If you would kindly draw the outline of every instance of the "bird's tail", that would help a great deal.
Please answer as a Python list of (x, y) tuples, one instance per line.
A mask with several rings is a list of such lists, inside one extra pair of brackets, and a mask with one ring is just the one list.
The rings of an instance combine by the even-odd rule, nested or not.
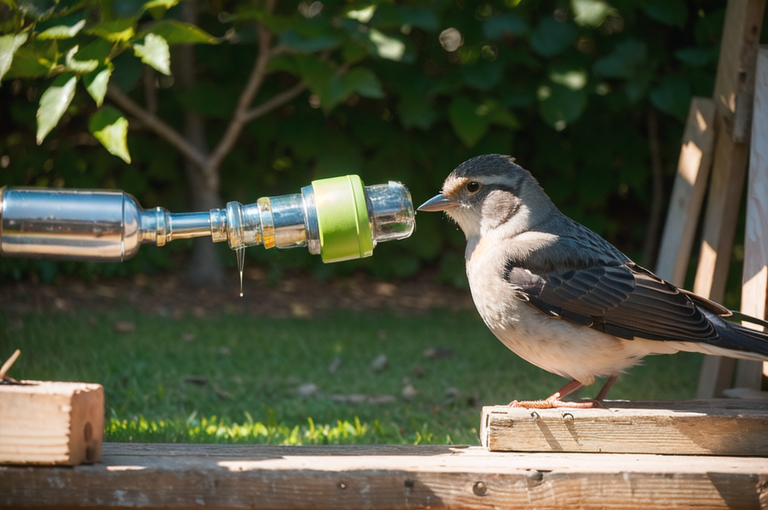
[[(734, 311), (727, 321), (722, 319), (716, 322), (720, 338), (713, 344), (731, 351), (737, 351), (744, 358), (759, 360), (768, 360), (768, 322)], [(763, 329), (763, 331), (742, 325), (746, 323)], [(741, 321), (741, 323), (733, 322), (730, 320)]]

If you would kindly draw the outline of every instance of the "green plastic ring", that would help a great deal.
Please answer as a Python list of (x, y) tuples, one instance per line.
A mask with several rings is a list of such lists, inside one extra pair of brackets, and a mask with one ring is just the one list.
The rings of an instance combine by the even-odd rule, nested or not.
[(357, 174), (318, 180), (312, 182), (316, 207), (322, 260), (326, 263), (362, 258), (371, 256), (373, 252), (373, 239), (368, 216), (363, 182)]

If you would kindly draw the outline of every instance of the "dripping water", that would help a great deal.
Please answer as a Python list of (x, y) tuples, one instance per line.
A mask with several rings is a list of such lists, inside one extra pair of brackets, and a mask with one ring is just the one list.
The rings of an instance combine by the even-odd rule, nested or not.
[(238, 266), (239, 270), (240, 284), (240, 297), (243, 297), (243, 279), (244, 257), (244, 248), (240, 247), (235, 249), (236, 253)]

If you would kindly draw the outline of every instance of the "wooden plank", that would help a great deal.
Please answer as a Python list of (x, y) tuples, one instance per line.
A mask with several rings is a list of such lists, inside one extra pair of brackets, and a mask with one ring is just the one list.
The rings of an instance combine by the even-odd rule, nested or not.
[[(719, 301), (723, 299), (735, 229), (745, 177), (754, 85), (755, 61), (765, 7), (765, 0), (730, 0), (727, 5), (725, 21), (714, 93), (717, 108), (715, 149), (709, 194), (703, 226), (703, 236), (693, 291), (697, 294)], [(708, 398), (722, 395), (723, 382), (730, 382), (733, 363), (729, 360), (707, 358), (701, 372), (697, 398)]]
[(55, 508), (82, 506), (149, 508), (187, 508), (196, 507), (289, 509), (356, 508), (379, 509), (415, 508), (516, 509), (541, 508), (561, 509), (694, 508), (768, 508), (768, 461), (756, 458), (594, 454), (508, 453), (490, 452), (480, 447), (424, 446), (315, 446), (295, 447), (228, 445), (104, 444), (103, 463), (66, 468), (33, 469), (18, 467), (0, 467), (0, 507), (5, 509), (22, 507)]
[(104, 423), (104, 393), (101, 385), (86, 383), (28, 381), (21, 380), (22, 384), (0, 384), (0, 463), (62, 465), (75, 465), (85, 462), (96, 462), (100, 460)]
[[(746, 222), (741, 301), (741, 311), (749, 315), (760, 318), (766, 318), (766, 307), (768, 300), (768, 48), (762, 46), (758, 52), (756, 70), (753, 119), (747, 192)], [(738, 360), (735, 386), (760, 390), (762, 382), (765, 362)]]
[(494, 451), (639, 453), (652, 454), (694, 455), (768, 456), (768, 402), (747, 402), (736, 400), (654, 402), (610, 402), (607, 408), (595, 409), (556, 409), (534, 410), (504, 406), (484, 407), (481, 425), (481, 440), (483, 445)]
[(701, 209), (706, 191), (714, 146), (716, 103), (710, 98), (694, 97), (691, 103), (684, 132), (677, 170), (662, 238), (655, 272), (664, 279), (682, 287), (684, 284)]

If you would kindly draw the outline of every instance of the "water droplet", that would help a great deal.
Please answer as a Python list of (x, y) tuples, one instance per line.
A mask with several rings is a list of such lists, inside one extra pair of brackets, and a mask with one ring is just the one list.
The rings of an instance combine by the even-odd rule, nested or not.
[(240, 297), (243, 297), (243, 279), (244, 257), (244, 248), (240, 247), (235, 250), (236, 252), (238, 266), (239, 270), (240, 284)]

